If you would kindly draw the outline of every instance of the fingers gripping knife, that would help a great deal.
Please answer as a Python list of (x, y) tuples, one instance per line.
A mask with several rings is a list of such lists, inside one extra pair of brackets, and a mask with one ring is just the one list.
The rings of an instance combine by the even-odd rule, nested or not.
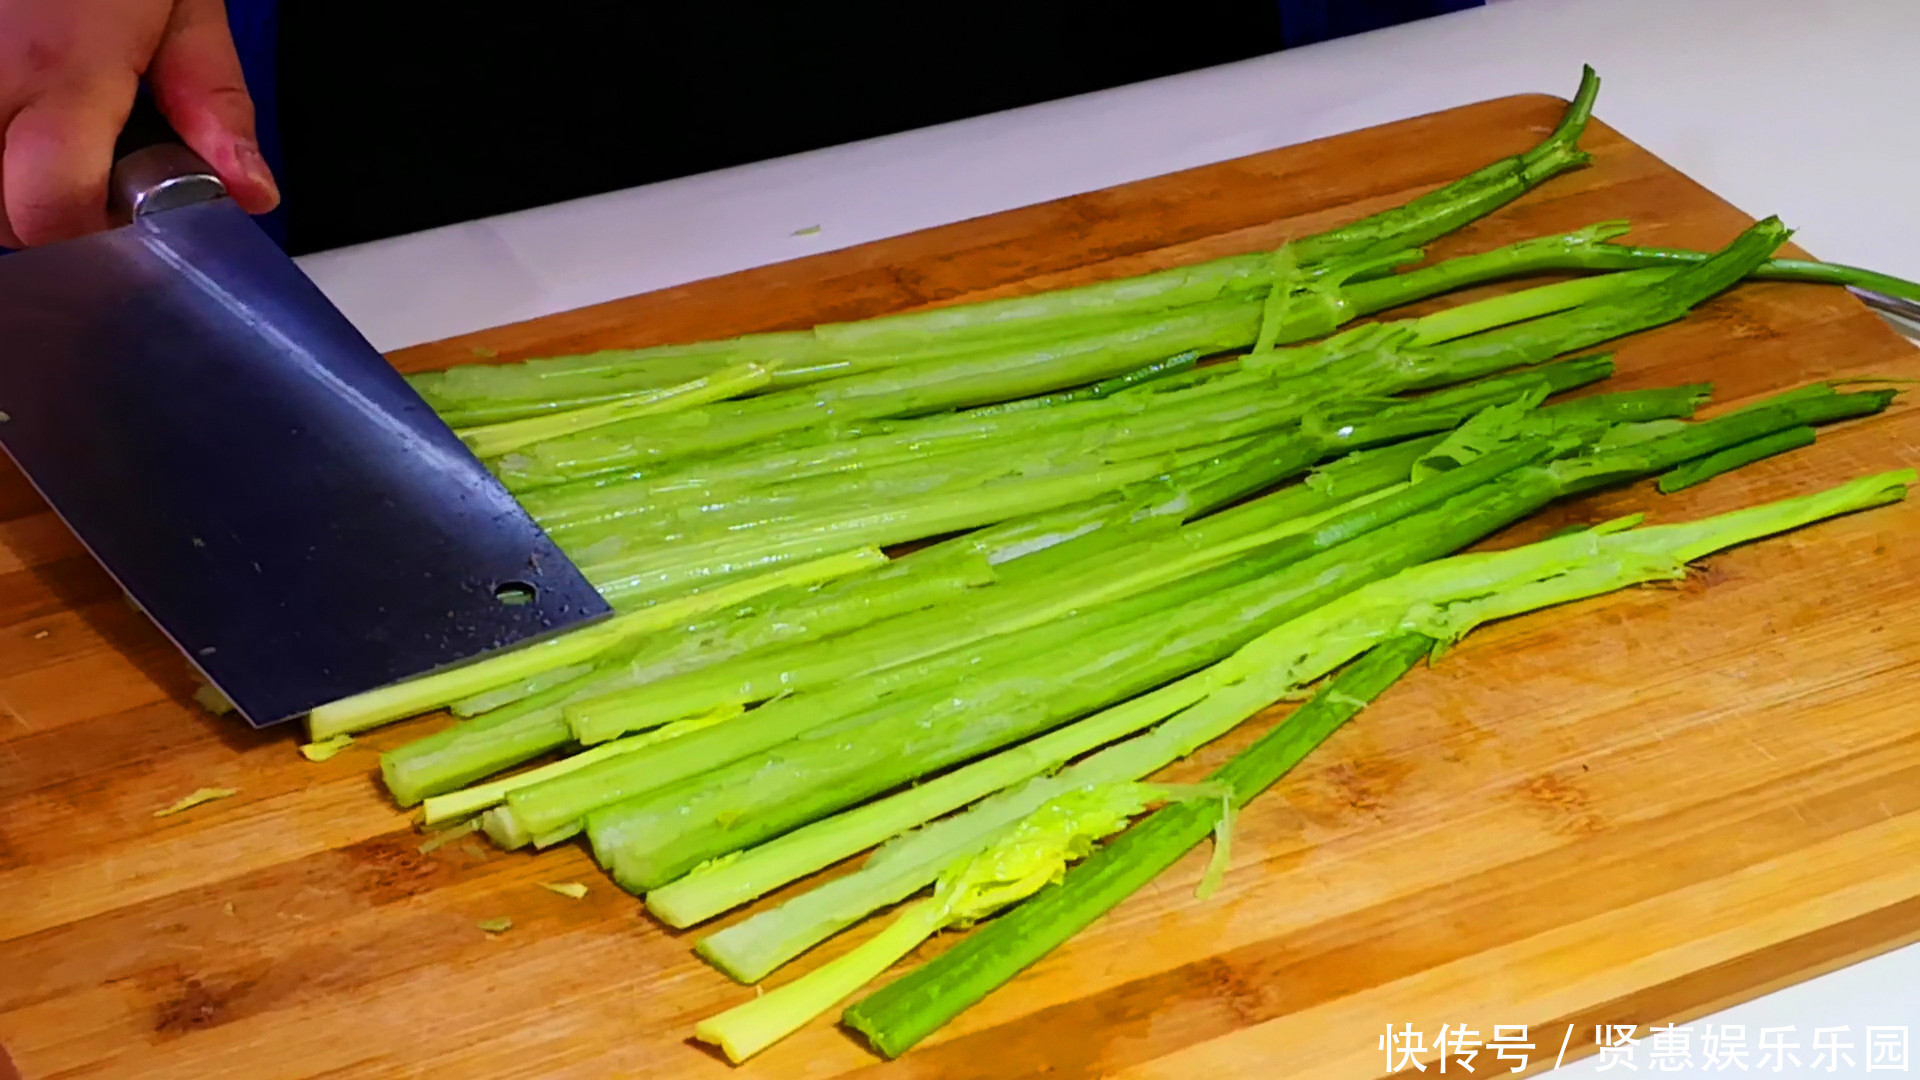
[(135, 601), (254, 725), (275, 723), (340, 698), (451, 665), (608, 614), (607, 604), (478, 460), (245, 213), (232, 203), (206, 165), (168, 137), (121, 156), (114, 175), (115, 200), (128, 223), (102, 234), (0, 256), (0, 443), (59, 515)]

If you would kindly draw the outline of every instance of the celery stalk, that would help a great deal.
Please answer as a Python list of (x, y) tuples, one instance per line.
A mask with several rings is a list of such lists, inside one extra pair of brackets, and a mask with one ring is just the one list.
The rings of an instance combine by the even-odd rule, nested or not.
[(575, 771), (605, 759), (639, 750), (662, 741), (713, 725), (740, 715), (742, 711), (739, 707), (723, 707), (673, 725), (591, 748), (547, 765), (484, 784), (426, 798), (422, 803), (423, 825), (432, 826), (472, 815), (504, 801), (510, 791)]
[(442, 707), (460, 699), (551, 669), (587, 660), (634, 637), (669, 627), (690, 614), (734, 604), (752, 595), (800, 583), (828, 580), (885, 562), (887, 557), (874, 547), (854, 547), (849, 550), (613, 618), (567, 634), (449, 670), (379, 689), (316, 708), (307, 717), (311, 742), (361, 730)]
[(477, 457), (495, 458), (544, 440), (585, 431), (635, 417), (667, 413), (743, 394), (766, 386), (772, 379), (768, 369), (756, 364), (743, 364), (679, 384), (608, 402), (555, 413), (455, 430)]

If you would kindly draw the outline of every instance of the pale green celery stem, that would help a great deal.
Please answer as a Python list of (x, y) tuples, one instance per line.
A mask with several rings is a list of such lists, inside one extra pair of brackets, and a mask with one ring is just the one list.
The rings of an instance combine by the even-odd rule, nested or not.
[[(1228, 659), (1156, 690), (878, 802), (826, 818), (646, 894), (647, 908), (677, 928), (704, 920), (892, 835), (899, 837), (875, 853), (860, 871), (826, 884), (697, 943), (699, 953), (738, 981), (752, 982), (878, 908), (905, 898), (934, 880), (948, 865), (985, 847), (1001, 831), (1056, 796), (1077, 787), (1141, 778), (1224, 733), (1245, 717), (1206, 712), (1200, 703), (1235, 679)], [(1114, 745), (1050, 778), (1042, 774), (1072, 758), (1165, 720), (1159, 729)], [(996, 791), (1003, 792), (959, 814), (907, 834), (906, 830)], [(1284, 688), (1261, 700), (1255, 712), (1283, 694)], [(806, 865), (829, 852), (825, 863)]]
[(1656, 486), (1664, 494), (1670, 494), (1698, 484), (1723, 473), (1769, 457), (1813, 444), (1816, 437), (1813, 427), (1805, 426), (1775, 432), (1767, 436), (1734, 446), (1680, 466), (1663, 475)]
[[(659, 638), (630, 661), (628, 685), (641, 685), (708, 667), (758, 649), (783, 646), (848, 632), (881, 620), (950, 603), (997, 580), (986, 556), (965, 546), (961, 537), (917, 550), (873, 571), (849, 577), (819, 591), (760, 608), (737, 610)], [(604, 692), (622, 688), (608, 685)]]
[(1291, 447), (1285, 440), (1254, 440), (1243, 448), (1195, 463), (1161, 476), (1078, 502), (1025, 515), (967, 533), (948, 542), (984, 554), (1008, 584), (1056, 570), (1069, 542), (1099, 533), (1102, 537), (1073, 547), (1074, 555), (1093, 555), (1134, 541), (1196, 517), (1283, 480), (1297, 470)]
[[(905, 420), (884, 420), (861, 425), (838, 424), (793, 433), (770, 446), (756, 445), (632, 474), (590, 478), (527, 492), (522, 500), (543, 525), (563, 524), (596, 513), (607, 500), (642, 498), (710, 499), (725, 492), (749, 490), (798, 477), (853, 470), (917, 459), (928, 451), (1009, 438), (1077, 423), (1080, 417), (1127, 409), (1125, 401), (1092, 413), (1080, 408), (1041, 415), (1014, 415), (1040, 412), (1033, 398), (956, 413)], [(1175, 361), (1162, 361), (1151, 367), (1161, 370)], [(1174, 360), (1193, 357), (1189, 351)], [(1122, 376), (1135, 384), (1139, 378)]]
[(1506, 325), (1575, 308), (1592, 301), (1627, 294), (1670, 277), (1675, 271), (1666, 267), (1597, 275), (1521, 290), (1469, 303), (1409, 321), (1414, 333), (1410, 345), (1428, 345), (1454, 340)]
[(314, 710), (308, 717), (309, 737), (315, 740), (363, 730), (446, 706), (452, 702), (556, 668), (576, 664), (618, 644), (627, 634), (626, 625), (617, 617), (594, 626), (448, 671), (412, 680), (331, 703)]
[(747, 338), (645, 348), (605, 350), (596, 353), (528, 360), (509, 364), (468, 364), (407, 377), (413, 388), (452, 426), (469, 426), (557, 412), (680, 384), (738, 364), (753, 362), (776, 368), (795, 366), (803, 353), (818, 346), (805, 331), (757, 335)]
[(1012, 326), (1041, 322), (1052, 326), (1152, 314), (1215, 300), (1224, 295), (1264, 290), (1272, 274), (1270, 252), (1256, 252), (1142, 275), (1020, 297), (885, 316), (853, 323), (823, 324), (813, 332), (831, 347), (869, 352), (909, 349), (935, 335), (969, 341), (992, 340)]
[(925, 900), (903, 912), (881, 932), (832, 963), (823, 966), (782, 987), (778, 992), (757, 998), (698, 1023), (693, 1037), (720, 1047), (736, 1065), (801, 1026), (872, 981), (940, 929), (944, 914), (936, 900)]
[(311, 741), (362, 730), (442, 707), (460, 699), (549, 670), (590, 659), (638, 635), (665, 629), (690, 613), (729, 606), (758, 593), (806, 581), (827, 580), (887, 561), (878, 548), (843, 545), (840, 553), (693, 596), (622, 615), (565, 635), (443, 672), (376, 690), (316, 708), (307, 717)]
[(529, 846), (542, 850), (572, 838), (580, 832), (580, 826), (576, 824), (546, 833), (536, 835), (528, 832), (506, 803), (491, 807), (481, 815), (482, 829), (493, 843), (504, 850), (515, 850)]
[(494, 458), (550, 438), (577, 433), (636, 417), (669, 413), (747, 393), (770, 384), (771, 376), (767, 367), (749, 363), (692, 379), (684, 383), (612, 401), (551, 414), (455, 430), (477, 457)]
[[(1569, 307), (1596, 297), (1626, 291), (1652, 280), (1631, 273), (1552, 286), (1484, 301), (1411, 323), (1420, 340), (1438, 341)], [(1059, 431), (1053, 438), (1071, 446), (1074, 431), (1086, 430), (1082, 437), (1090, 437), (1097, 425), (1132, 415), (1124, 409), (1132, 402), (1172, 400), (1190, 395), (1188, 390), (1131, 399), (1124, 394), (1098, 408), (1073, 407), (1047, 410), (1037, 416), (989, 416), (982, 421), (963, 421), (959, 418), (907, 422), (896, 431), (877, 436), (876, 446), (940, 445), (941, 432), (966, 432), (976, 429), (980, 435), (1010, 424), (1037, 434), (1036, 422)], [(583, 489), (566, 504), (544, 502), (537, 491), (529, 495), (543, 522), (552, 527), (571, 527), (576, 523), (616, 520), (639, 509), (658, 514), (661, 506), (678, 504), (693, 496), (694, 492), (677, 495), (665, 503), (647, 494), (655, 489), (645, 481), (630, 485)], [(703, 512), (701, 529), (738, 519), (744, 522), (766, 517), (748, 505), (715, 517)], [(1184, 431), (1205, 424), (1177, 424), (1178, 417), (1170, 415), (1153, 422)], [(1110, 456), (1126, 443), (1107, 439), (1101, 441)], [(1001, 452), (991, 443), (978, 446), (997, 462)], [(704, 496), (707, 504), (720, 495), (719, 489), (708, 489)], [(901, 466), (912, 477), (924, 464)], [(782, 499), (798, 499), (801, 489), (796, 487)], [(1307, 348), (1302, 355), (1315, 355), (1323, 349), (1318, 346)], [(1206, 392), (1216, 392), (1225, 386), (1217, 380)], [(863, 482), (857, 477), (849, 477), (848, 482), (856, 486)], [(1652, 273), (1663, 277), (1673, 271), (1662, 269)], [(885, 471), (873, 474), (875, 482), (887, 475)], [(585, 562), (598, 560), (576, 551)], [(1257, 422), (1245, 430), (1259, 430)], [(855, 444), (871, 441), (857, 438)], [(564, 510), (563, 517), (551, 516)], [(936, 440), (927, 444), (922, 437)]]
[(579, 823), (573, 823), (550, 832), (537, 835), (532, 838), (532, 843), (535, 848), (543, 850), (556, 844), (563, 842), (580, 834), (584, 827)]
[[(554, 533), (594, 578), (605, 568), (639, 556), (624, 553), (645, 544), (656, 549), (672, 539), (707, 537), (743, 542), (746, 535), (824, 526), (908, 499), (943, 505), (952, 499), (997, 498), (1012, 486), (1085, 475), (1104, 467), (1165, 455), (1189, 454), (1188, 462), (1202, 462), (1219, 454), (1218, 441), (1268, 436), (1297, 419), (1325, 389), (1294, 386), (1288, 379), (1251, 379), (1246, 394), (1172, 401), (1145, 414), (1135, 411), (1097, 419), (1025, 441), (1017, 474), (1007, 462), (1004, 448), (988, 447), (939, 455), (929, 461), (882, 467), (871, 473), (823, 476), (750, 494), (737, 502), (691, 510), (635, 507), (649, 517), (617, 519)], [(628, 537), (617, 545), (585, 544), (601, 531)], [(810, 509), (816, 504), (836, 507), (830, 518)], [(1212, 440), (1216, 445), (1192, 448), (1198, 440)], [(812, 491), (815, 481), (827, 485)]]
[(467, 718), (498, 709), (563, 684), (572, 682), (593, 671), (598, 660), (540, 672), (514, 683), (492, 689), (452, 702), (448, 708), (456, 716)]
[(481, 815), (481, 827), (490, 840), (503, 850), (516, 850), (532, 844), (532, 838), (521, 825), (508, 806), (501, 804), (488, 809)]
[(423, 805), (423, 823), (432, 825), (468, 816), (504, 801), (510, 791), (573, 772), (604, 759), (639, 750), (664, 740), (719, 723), (742, 712), (739, 708), (723, 709), (669, 727), (598, 746), (550, 764), (489, 783), (427, 798)]
[(639, 748), (646, 736), (636, 736), (589, 749), (556, 762), (499, 780), (447, 793), (427, 797), (423, 802), (423, 823), (432, 825), (477, 813), (503, 801), (511, 790), (573, 771), (601, 760)]
[[(1017, 460), (1009, 461), (1007, 446), (950, 447), (919, 460), (897, 462), (858, 472), (823, 474), (746, 491), (724, 501), (680, 505), (676, 500), (649, 502), (643, 495), (621, 496), (622, 506), (609, 501), (601, 513), (549, 531), (591, 568), (601, 560), (585, 555), (580, 546), (604, 535), (623, 536), (625, 549), (707, 537), (729, 537), (821, 519), (820, 507), (830, 507), (840, 516), (890, 505), (904, 499), (971, 499), (975, 493), (1006, 483), (1035, 483), (1047, 478), (1081, 475), (1105, 466), (1190, 451), (1198, 444), (1212, 444), (1194, 455), (1204, 461), (1221, 441), (1264, 435), (1291, 422), (1304, 407), (1291, 401), (1297, 392), (1282, 385), (1219, 399), (1172, 400), (1151, 410), (1092, 416), (1080, 423), (1021, 439)], [(1077, 411), (1062, 407), (1048, 411), (1054, 415)]]
[(381, 756), (382, 781), (398, 804), (410, 807), (433, 795), (453, 791), (568, 744), (571, 738), (558, 704), (573, 688), (571, 683), (405, 745)]

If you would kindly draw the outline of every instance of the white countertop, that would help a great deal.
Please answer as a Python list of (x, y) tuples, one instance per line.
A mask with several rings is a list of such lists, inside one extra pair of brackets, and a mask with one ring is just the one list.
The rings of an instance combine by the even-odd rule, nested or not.
[[(994, 212), (1499, 96), (1534, 91), (1570, 95), (1583, 62), (1593, 63), (1605, 80), (1596, 115), (1755, 216), (1778, 213), (1817, 256), (1920, 279), (1920, 125), (1902, 122), (1920, 24), (1917, 0), (1497, 0), (1486, 8), (1154, 82), (304, 257), (299, 262), (378, 347), (390, 349)], [(1779, 992), (1693, 1024), (1746, 1024), (1751, 1047), (1761, 1026), (1795, 1025), (1805, 1047), (1815, 1026), (1850, 1025), (1856, 1044), (1866, 1024), (1920, 1025), (1920, 948), (1909, 948)], [(1560, 1070), (1567, 1076), (1600, 1071), (1591, 1058)]]

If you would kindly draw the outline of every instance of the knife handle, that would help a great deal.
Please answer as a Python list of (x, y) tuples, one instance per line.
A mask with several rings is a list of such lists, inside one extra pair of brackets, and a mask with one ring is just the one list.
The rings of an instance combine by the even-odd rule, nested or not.
[(109, 184), (109, 212), (115, 224), (124, 224), (148, 214), (209, 202), (227, 195), (225, 186), (207, 163), (182, 143), (144, 88), (136, 96), (130, 115), (116, 144), (115, 161)]

